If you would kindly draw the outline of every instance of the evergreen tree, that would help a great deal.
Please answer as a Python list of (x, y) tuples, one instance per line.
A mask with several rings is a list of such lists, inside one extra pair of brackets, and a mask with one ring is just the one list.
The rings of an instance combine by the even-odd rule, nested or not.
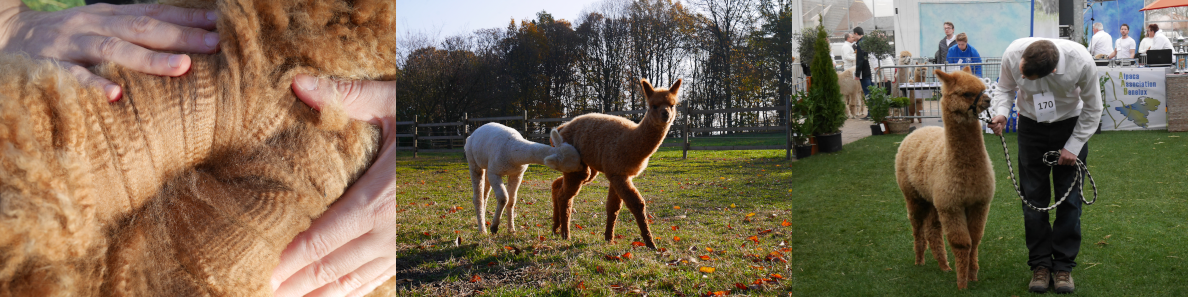
[(814, 131), (820, 134), (829, 134), (838, 132), (845, 121), (845, 104), (840, 93), (837, 74), (834, 69), (832, 59), (830, 55), (830, 46), (824, 26), (819, 22), (816, 41), (814, 48), (816, 49), (810, 69), (812, 73), (810, 92), (811, 115), (813, 119)]

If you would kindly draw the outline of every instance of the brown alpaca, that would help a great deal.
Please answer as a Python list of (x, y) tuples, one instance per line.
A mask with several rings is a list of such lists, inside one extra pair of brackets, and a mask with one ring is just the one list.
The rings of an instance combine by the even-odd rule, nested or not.
[(842, 72), (838, 72), (838, 82), (840, 91), (844, 98), (847, 106), (846, 113), (848, 118), (859, 118), (865, 110), (864, 95), (860, 82), (853, 75), (855, 68), (849, 68)]
[(655, 246), (647, 221), (646, 202), (634, 185), (632, 179), (645, 170), (650, 157), (659, 147), (676, 115), (675, 106), (678, 102), (677, 96), (682, 82), (679, 78), (669, 89), (654, 89), (647, 80), (640, 80), (647, 102), (645, 116), (638, 125), (622, 117), (599, 114), (589, 114), (580, 116), (557, 128), (564, 139), (576, 147), (581, 156), (583, 170), (568, 172), (554, 181), (552, 187), (554, 212), (553, 217), (553, 232), (561, 234), (567, 240), (570, 236), (570, 226), (573, 200), (584, 184), (594, 179), (598, 172), (605, 173), (609, 186), (606, 205), (607, 221), (604, 238), (607, 242), (613, 239), (615, 223), (620, 209), (624, 203), (634, 216), (645, 244), (654, 250)]
[(331, 106), (319, 115), (294, 97), (289, 86), (297, 72), (345, 78), (386, 78), (394, 76), (395, 8), (392, 2), (226, 0), (188, 3), (184, 6), (219, 9), (220, 54), (192, 56), (192, 68), (182, 77), (154, 77), (106, 63), (91, 70), (124, 87), (124, 99), (109, 105), (100, 90), (80, 86), (67, 72), (51, 64), (16, 55), (0, 54), (0, 231), (0, 296), (272, 296), (270, 278), (282, 250), (352, 184), (375, 158), (379, 144), (378, 130), (364, 123), (347, 121), (341, 107)]
[(905, 198), (914, 241), (915, 265), (923, 265), (925, 248), (930, 248), (942, 271), (950, 270), (941, 238), (943, 232), (953, 250), (956, 262), (958, 288), (965, 289), (968, 281), (976, 281), (978, 268), (977, 256), (995, 186), (994, 173), (983, 140), (981, 126), (976, 114), (968, 109), (975, 105), (978, 113), (989, 107), (989, 98), (983, 92), (986, 86), (966, 69), (947, 74), (937, 69), (935, 73), (942, 82), (942, 95), (941, 104), (944, 127), (923, 127), (905, 137), (898, 150), (895, 166), (897, 182)]

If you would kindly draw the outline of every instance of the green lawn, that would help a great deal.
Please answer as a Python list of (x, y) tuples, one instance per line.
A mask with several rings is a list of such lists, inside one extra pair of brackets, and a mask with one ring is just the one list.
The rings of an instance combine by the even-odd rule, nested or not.
[(81, 6), (85, 5), (85, 1), (81, 0), (21, 0), (32, 9), (40, 11), (55, 11), (77, 6)]
[[(461, 154), (422, 154), (418, 159), (406, 154), (397, 169), (402, 216), (394, 222), (400, 229), (397, 275), (403, 294), (423, 296), (451, 296), (481, 293), (494, 296), (603, 295), (637, 292), (653, 296), (698, 295), (721, 290), (730, 294), (817, 296), (1025, 296), (1028, 277), (1020, 204), (1008, 180), (997, 137), (986, 139), (999, 183), (980, 253), (980, 278), (964, 292), (957, 291), (955, 273), (939, 271), (929, 255), (925, 266), (914, 266), (910, 228), (892, 170), (895, 149), (904, 136), (877, 136), (847, 144), (842, 152), (816, 156), (800, 161), (783, 161), (784, 151), (694, 151), (687, 160), (680, 160), (680, 149), (666, 148), (654, 155), (646, 173), (635, 179), (654, 218), (652, 229), (663, 252), (632, 246), (639, 233), (628, 210), (621, 213), (615, 243), (603, 242), (605, 179), (601, 177), (585, 188), (575, 201), (574, 239), (564, 241), (551, 233), (550, 182), (560, 174), (541, 166), (531, 166), (520, 189), (515, 235), (508, 232), (505, 219), (499, 235), (489, 237), (478, 234), (466, 164)], [(1074, 274), (1078, 296), (1186, 296), (1188, 289), (1183, 280), (1188, 249), (1185, 199), (1188, 195), (1188, 134), (1161, 132), (1107, 132), (1091, 138), (1089, 161), (1101, 194), (1097, 204), (1086, 206), (1082, 217), (1083, 245)], [(719, 145), (737, 140), (704, 138), (701, 145)], [(748, 285), (760, 279), (773, 280), (744, 290), (734, 284)], [(765, 260), (773, 252), (779, 252), (787, 262)], [(621, 256), (629, 252), (631, 259), (609, 261), (608, 256)], [(704, 267), (714, 268), (712, 273), (699, 272)], [(1012, 133), (1007, 144), (1015, 150)], [(779, 137), (765, 141), (783, 142)]]

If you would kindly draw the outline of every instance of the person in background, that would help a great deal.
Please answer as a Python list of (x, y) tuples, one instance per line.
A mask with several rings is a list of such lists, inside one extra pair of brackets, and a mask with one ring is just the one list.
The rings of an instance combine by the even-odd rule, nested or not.
[(946, 56), (953, 44), (956, 40), (954, 34), (955, 26), (950, 22), (947, 21), (943, 23), (944, 31), (946, 35), (940, 42), (938, 46), (938, 50), (933, 56), (937, 59), (935, 62), (939, 64), (947, 61)]
[(1162, 32), (1157, 24), (1148, 24), (1148, 37), (1152, 40), (1150, 50), (1169, 49), (1173, 49), (1172, 44), (1168, 38)]
[[(869, 96), (869, 88), (872, 83), (872, 74), (868, 58), (869, 55), (867, 51), (862, 48), (861, 43), (864, 36), (864, 30), (860, 27), (855, 27), (853, 30), (855, 41), (853, 46), (856, 54), (856, 66), (855, 74), (860, 82), (865, 96)], [(869, 119), (869, 105), (868, 104), (866, 114), (868, 115), (862, 119)]]
[(1123, 23), (1120, 27), (1120, 33), (1121, 37), (1115, 41), (1115, 50), (1110, 54), (1108, 58), (1112, 59), (1116, 58), (1125, 59), (1133, 58), (1136, 50), (1136, 44), (1133, 38), (1129, 38), (1129, 26)]
[(1094, 33), (1088, 47), (1091, 55), (1096, 59), (1103, 59), (1110, 55), (1114, 50), (1110, 42), (1113, 38), (1108, 33), (1104, 31), (1102, 23), (1098, 22), (1093, 24), (1092, 29)]
[[(976, 49), (968, 44), (967, 34), (961, 33), (955, 37), (956, 44), (949, 49), (947, 55), (947, 63), (953, 64), (974, 63), (980, 63), (981, 61), (980, 55)], [(979, 77), (982, 77), (981, 66), (973, 65), (975, 66), (971, 66), (974, 74)]]
[(845, 33), (845, 41), (843, 47), (843, 71), (850, 68), (855, 67), (856, 55), (855, 48), (854, 50), (855, 35), (850, 33)]

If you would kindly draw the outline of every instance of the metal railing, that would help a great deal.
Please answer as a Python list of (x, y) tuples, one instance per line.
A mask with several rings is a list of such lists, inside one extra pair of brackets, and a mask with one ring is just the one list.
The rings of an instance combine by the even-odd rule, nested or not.
[[(892, 84), (889, 89), (892, 97), (906, 97), (911, 99), (908, 107), (893, 108), (889, 118), (900, 119), (918, 119), (937, 118), (941, 117), (939, 98), (940, 82), (933, 71), (939, 69), (946, 72), (958, 71), (967, 66), (973, 67), (980, 66), (981, 73), (973, 73), (986, 83), (991, 84), (995, 83), (1000, 75), (1001, 67), (1001, 57), (987, 57), (980, 63), (898, 65), (884, 66), (879, 69), (879, 76), (875, 76), (881, 82)], [(906, 81), (900, 81), (899, 73), (907, 71)], [(912, 60), (913, 64), (922, 62), (924, 58), (918, 58)]]

